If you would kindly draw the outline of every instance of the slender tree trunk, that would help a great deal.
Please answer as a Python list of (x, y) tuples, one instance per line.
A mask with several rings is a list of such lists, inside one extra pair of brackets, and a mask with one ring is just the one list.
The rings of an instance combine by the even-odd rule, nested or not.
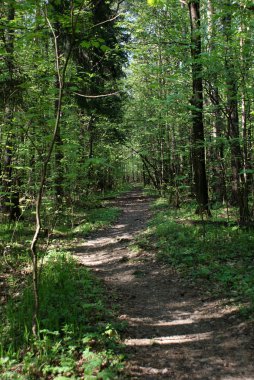
[(249, 35), (249, 30), (244, 23), (241, 23), (240, 31), (242, 32), (242, 36), (240, 40), (240, 46), (242, 71), (242, 75), (241, 82), (242, 80), (241, 109), (241, 122), (243, 142), (243, 157), (244, 175), (245, 191), (248, 196), (252, 187), (252, 180), (253, 176), (250, 172), (252, 168), (251, 165), (251, 132), (252, 126), (250, 125), (251, 103), (247, 88), (248, 86), (248, 82), (250, 79), (249, 74), (251, 66), (252, 49), (253, 45), (252, 41)]
[[(212, 149), (212, 160), (214, 163), (212, 170), (213, 170), (213, 180), (211, 186), (215, 195), (216, 201), (224, 202), (227, 198), (225, 178), (224, 174), (225, 170), (224, 165), (224, 146), (223, 139), (224, 125), (218, 85), (217, 86), (218, 79), (218, 75), (212, 69), (212, 74), (210, 80), (209, 86), (209, 90), (210, 100), (214, 107), (213, 139), (215, 140), (214, 149)], [(214, 22), (214, 11), (213, 0), (208, 0), (208, 38), (210, 43), (209, 46), (209, 51), (212, 55), (215, 50), (215, 38), (217, 34), (216, 26)]]
[[(63, 154), (62, 150), (63, 144), (61, 136), (61, 131), (60, 127), (57, 131), (55, 145), (55, 168), (56, 172), (55, 179), (55, 194), (58, 206), (59, 205), (61, 205), (64, 196), (63, 179), (64, 181), (63, 170), (63, 166), (62, 161), (64, 157)], [(56, 109), (56, 117), (57, 115), (57, 107)], [(59, 87), (58, 90), (59, 92)]]
[[(36, 336), (38, 332), (38, 328), (37, 321), (39, 313), (40, 302), (39, 298), (38, 263), (38, 255), (37, 248), (40, 230), (41, 230), (41, 209), (42, 201), (47, 174), (48, 166), (52, 156), (53, 151), (59, 130), (60, 127), (64, 85), (66, 72), (72, 51), (73, 45), (71, 44), (65, 60), (64, 66), (61, 71), (60, 64), (60, 58), (59, 53), (57, 36), (49, 19), (46, 12), (45, 16), (49, 27), (52, 34), (53, 38), (55, 53), (56, 68), (56, 72), (59, 82), (59, 88), (57, 100), (57, 109), (56, 113), (54, 129), (48, 151), (45, 160), (42, 165), (41, 176), (36, 202), (36, 225), (34, 235), (30, 246), (32, 261), (33, 293), (34, 297), (34, 309), (32, 325), (32, 330), (34, 335)], [(73, 25), (73, 18), (72, 23)]]
[(88, 155), (89, 159), (93, 158), (94, 154), (94, 126), (95, 120), (94, 116), (91, 116), (91, 117), (88, 124), (87, 128), (89, 135), (89, 153)]
[(194, 177), (196, 199), (198, 204), (197, 214), (198, 213), (202, 214), (204, 212), (210, 214), (209, 206), (205, 159), (204, 135), (203, 114), (203, 94), (202, 73), (201, 52), (202, 54), (201, 45), (200, 12), (200, 0), (193, 0), (188, 3), (191, 27), (191, 46), (192, 68), (192, 76), (193, 94), (191, 104), (192, 102), (192, 121), (193, 125), (192, 130), (192, 153)]
[(224, 126), (221, 109), (220, 99), (219, 94), (219, 90), (217, 86), (214, 88), (210, 90), (213, 92), (213, 99), (212, 101), (215, 109), (214, 112), (214, 128), (213, 132), (215, 141), (215, 147), (213, 151), (213, 160), (215, 163), (213, 167), (214, 179), (214, 189), (217, 201), (223, 202), (227, 200), (226, 187), (224, 172), (225, 172), (224, 161), (224, 157), (223, 126)]
[[(7, 139), (6, 140), (6, 145), (4, 153), (3, 161), (2, 166), (2, 171), (1, 175), (2, 179), (2, 191), (4, 195), (2, 196), (1, 207), (3, 213), (7, 215), (11, 221), (11, 211), (12, 207), (11, 200), (12, 178), (12, 164), (13, 146), (12, 142), (13, 138), (9, 132)], [(8, 128), (11, 128), (11, 123), (12, 115), (9, 114), (9, 117), (7, 117)], [(7, 115), (8, 111), (6, 111)]]
[[(64, 157), (62, 149), (63, 144), (61, 136), (61, 128), (59, 124), (56, 135), (55, 144), (55, 173), (56, 171), (55, 178), (55, 193), (57, 204), (60, 206), (62, 202), (64, 194), (63, 183), (63, 168), (62, 161)], [(54, 25), (55, 32), (58, 40), (58, 46), (59, 62), (61, 65), (61, 58), (63, 55), (61, 29), (59, 22), (56, 22)], [(56, 72), (55, 79), (56, 96), (55, 105), (55, 117), (57, 117), (58, 107), (58, 96), (61, 85), (59, 78)]]
[(232, 183), (232, 192), (231, 203), (239, 206), (240, 222), (246, 224), (249, 220), (248, 197), (248, 192), (246, 183), (243, 172), (243, 156), (240, 143), (239, 124), (237, 77), (236, 79), (235, 67), (232, 55), (232, 28), (231, 1), (226, 1), (226, 13), (224, 19), (223, 18), (224, 33), (226, 40), (225, 65), (226, 77), (227, 103), (228, 125), (228, 132), (231, 150)]
[[(91, 159), (94, 157), (94, 134), (95, 120), (94, 116), (91, 116), (87, 127), (87, 130), (89, 134), (89, 145), (88, 158)], [(90, 189), (92, 184), (93, 184), (95, 177), (93, 168), (94, 166), (92, 162), (90, 162), (89, 165), (87, 174), (88, 184), (87, 191), (89, 192)]]

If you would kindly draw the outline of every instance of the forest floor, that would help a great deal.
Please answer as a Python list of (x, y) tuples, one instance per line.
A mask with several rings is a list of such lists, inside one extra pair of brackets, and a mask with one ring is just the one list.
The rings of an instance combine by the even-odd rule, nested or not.
[(173, 269), (156, 260), (156, 254), (153, 250), (149, 251), (135, 252), (130, 246), (145, 227), (151, 215), (150, 207), (152, 199), (144, 196), (140, 190), (134, 190), (115, 199), (112, 204), (122, 209), (121, 215), (113, 226), (91, 234), (87, 240), (75, 249), (75, 254), (84, 265), (91, 268), (104, 283), (112, 299), (112, 305), (115, 301), (119, 305), (118, 316), (119, 320), (128, 322), (124, 333), (123, 342), (127, 356), (126, 365), (123, 377), (127, 376), (131, 379), (213, 380), (254, 380), (254, 353), (253, 332), (250, 325), (240, 316), (238, 308), (228, 300), (207, 296), (201, 288), (183, 278)]

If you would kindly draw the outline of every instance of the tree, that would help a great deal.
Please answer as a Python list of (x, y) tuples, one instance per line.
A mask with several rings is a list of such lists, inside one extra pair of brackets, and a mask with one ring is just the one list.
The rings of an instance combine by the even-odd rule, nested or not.
[(192, 108), (192, 115), (193, 123), (192, 136), (193, 140), (192, 153), (195, 188), (196, 197), (198, 205), (198, 213), (206, 212), (209, 214), (208, 188), (207, 183), (205, 161), (205, 144), (203, 118), (203, 94), (202, 71), (201, 54), (202, 56), (201, 38), (200, 15), (200, 0), (194, 0), (188, 2), (191, 27), (191, 46), (192, 68), (192, 82), (193, 94), (191, 102)]
[[(20, 83), (19, 73), (14, 59), (15, 39), (13, 24), (15, 17), (15, 1), (11, 0), (8, 4), (3, 7), (1, 31), (1, 45), (4, 52), (4, 67), (6, 74), (6, 78), (3, 84), (2, 89), (4, 116), (4, 122), (6, 126), (5, 146), (3, 149), (2, 155), (3, 159), (1, 167), (1, 208), (4, 213), (8, 214), (9, 220), (12, 221), (19, 219), (21, 215), (19, 204), (19, 189), (18, 191), (19, 180), (18, 175), (15, 176), (13, 166), (14, 136), (14, 127), (13, 122), (15, 110), (19, 101), (20, 101), (17, 96), (18, 86)], [(2, 130), (2, 138), (4, 133)]]
[(245, 179), (243, 173), (243, 156), (240, 143), (239, 124), (238, 99), (238, 86), (235, 68), (235, 63), (233, 57), (233, 40), (232, 17), (232, 4), (230, 0), (225, 3), (225, 11), (223, 19), (223, 25), (226, 42), (225, 49), (225, 69), (226, 83), (227, 105), (227, 111), (228, 133), (230, 143), (231, 151), (232, 181), (232, 196), (231, 203), (239, 206), (240, 222), (244, 224), (248, 222), (249, 217), (247, 188)]

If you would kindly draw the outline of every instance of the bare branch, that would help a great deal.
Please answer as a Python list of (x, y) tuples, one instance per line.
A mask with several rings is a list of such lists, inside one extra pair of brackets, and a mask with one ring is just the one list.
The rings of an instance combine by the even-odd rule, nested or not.
[(56, 66), (57, 74), (59, 82), (60, 87), (62, 88), (62, 80), (60, 72), (60, 64), (59, 60), (60, 58), (58, 46), (57, 41), (57, 35), (56, 37), (55, 31), (46, 13), (45, 16), (47, 22), (53, 36), (54, 42), (55, 53), (56, 61)]
[(74, 92), (75, 95), (86, 98), (99, 98), (106, 97), (115, 96), (119, 95), (121, 91), (119, 91), (115, 92), (106, 94), (96, 95), (86, 95)]
[(124, 14), (120, 13), (118, 14), (117, 14), (111, 18), (103, 21), (92, 26), (91, 29), (95, 28), (96, 27), (104, 24), (110, 22), (114, 21), (116, 19), (122, 15)]

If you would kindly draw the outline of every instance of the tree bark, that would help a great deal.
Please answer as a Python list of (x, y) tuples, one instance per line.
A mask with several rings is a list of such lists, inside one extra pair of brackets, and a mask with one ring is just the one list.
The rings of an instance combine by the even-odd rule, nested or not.
[(34, 300), (35, 304), (34, 309), (32, 325), (32, 330), (34, 335), (36, 336), (38, 332), (38, 328), (37, 321), (38, 319), (40, 302), (39, 297), (38, 268), (38, 255), (37, 248), (40, 230), (41, 230), (41, 209), (42, 201), (47, 174), (48, 165), (51, 159), (52, 154), (60, 127), (63, 96), (63, 92), (65, 81), (65, 77), (72, 50), (73, 45), (70, 45), (69, 51), (68, 51), (62, 71), (60, 69), (60, 58), (59, 53), (57, 36), (49, 19), (46, 13), (45, 15), (46, 19), (51, 32), (53, 37), (55, 52), (56, 70), (56, 74), (58, 78), (59, 84), (59, 88), (57, 100), (57, 109), (55, 117), (55, 122), (54, 129), (48, 151), (44, 162), (42, 166), (40, 182), (36, 202), (36, 225), (34, 235), (31, 244), (30, 251), (31, 249), (32, 265), (33, 288)]
[[(9, 220), (12, 221), (18, 220), (21, 214), (19, 203), (19, 193), (15, 188), (15, 182), (13, 176), (13, 168), (12, 170), (13, 162), (14, 143), (13, 120), (16, 101), (14, 94), (16, 87), (15, 71), (14, 52), (14, 32), (7, 28), (3, 35), (3, 44), (6, 51), (5, 62), (8, 74), (8, 87), (4, 97), (5, 117), (5, 121), (8, 130), (7, 134), (6, 145), (4, 154), (4, 158), (1, 170), (2, 186), (2, 190), (3, 194), (1, 202), (1, 208), (4, 214), (8, 215)], [(10, 1), (7, 6), (6, 15), (8, 22), (12, 22), (15, 18), (15, 1)]]
[(191, 102), (192, 108), (192, 153), (195, 189), (196, 198), (198, 205), (197, 213), (201, 214), (205, 212), (210, 215), (208, 193), (208, 189), (206, 173), (205, 154), (205, 149), (204, 145), (205, 141), (204, 135), (203, 112), (203, 94), (202, 71), (201, 55), (202, 51), (201, 46), (200, 11), (200, 0), (193, 0), (188, 3), (191, 28), (191, 46), (192, 68), (192, 82), (193, 94)]
[[(215, 200), (221, 202), (227, 202), (227, 196), (225, 178), (224, 155), (224, 147), (223, 138), (225, 135), (225, 127), (222, 112), (222, 108), (220, 98), (220, 94), (218, 86), (218, 74), (212, 69), (209, 80), (209, 93), (210, 101), (214, 108), (214, 116), (212, 136), (213, 141), (213, 148), (211, 151), (211, 158), (214, 163), (212, 167), (213, 175), (213, 179), (211, 186), (215, 195)], [(209, 46), (208, 50), (213, 56), (213, 52), (216, 51), (215, 40), (217, 35), (217, 31), (216, 26), (214, 20), (214, 7), (213, 0), (208, 0), (208, 36)]]
[[(61, 134), (61, 128), (59, 124), (56, 135), (55, 144), (55, 193), (57, 205), (61, 206), (64, 194), (63, 183), (63, 172), (62, 161), (64, 157), (62, 149), (63, 144)], [(59, 65), (61, 64), (61, 58), (64, 54), (62, 46), (63, 46), (60, 23), (58, 21), (54, 23), (54, 28), (58, 43)], [(61, 84), (60, 80), (56, 72), (55, 79), (56, 98), (55, 101), (55, 117), (57, 117), (58, 109), (58, 95), (60, 90)], [(59, 7), (61, 10), (60, 14), (64, 11)]]
[(238, 101), (238, 86), (233, 57), (232, 46), (232, 14), (231, 1), (226, 1), (226, 11), (223, 19), (224, 35), (226, 39), (225, 64), (226, 80), (227, 102), (228, 133), (231, 150), (232, 185), (232, 190), (231, 203), (239, 206), (240, 223), (244, 224), (248, 223), (249, 218), (248, 199), (248, 191), (246, 182), (244, 176), (243, 155), (240, 143), (239, 124)]

